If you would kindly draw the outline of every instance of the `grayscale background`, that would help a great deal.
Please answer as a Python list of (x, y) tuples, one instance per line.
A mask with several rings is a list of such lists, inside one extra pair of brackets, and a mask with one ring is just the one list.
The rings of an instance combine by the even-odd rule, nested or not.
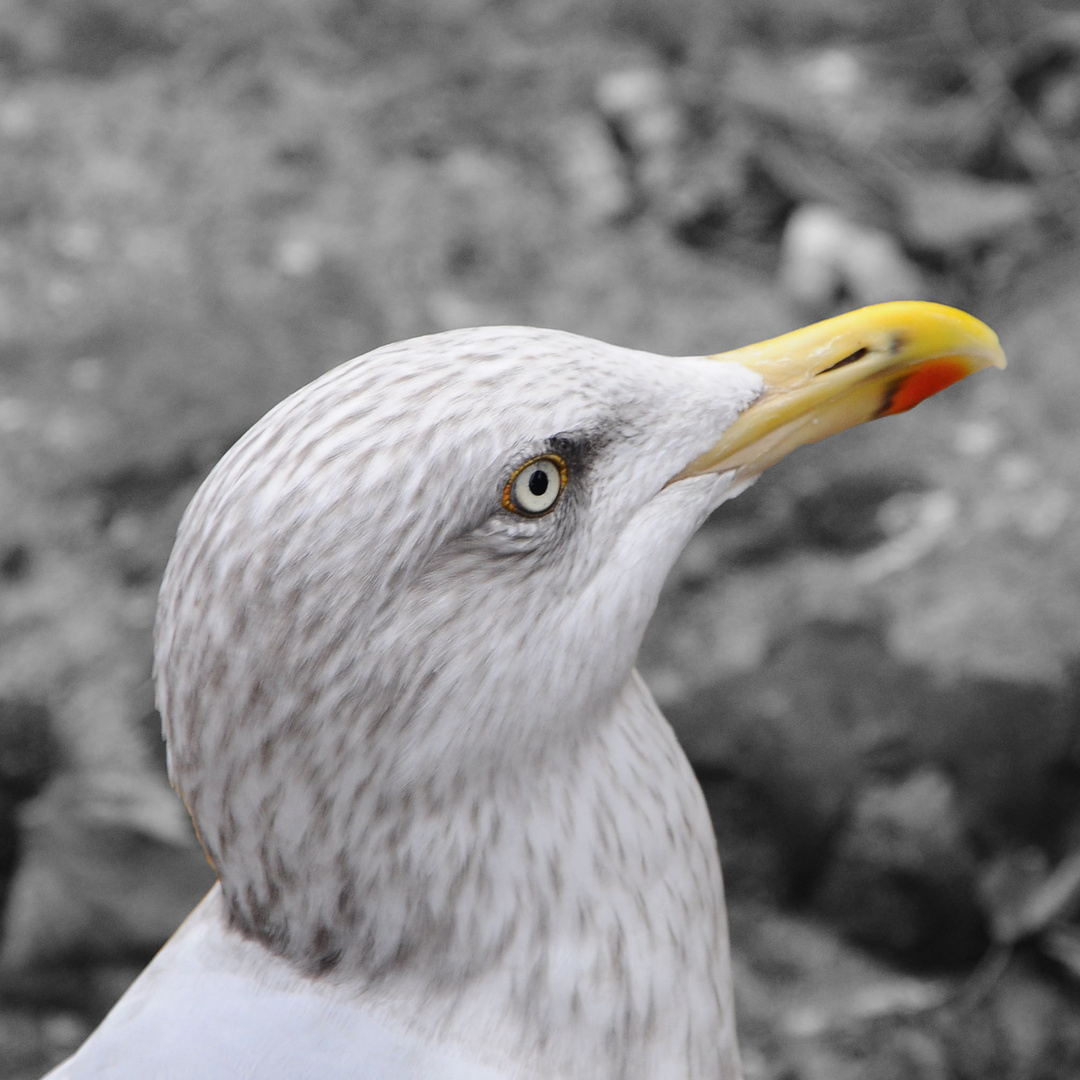
[(1080, 260), (1080, 7), (1058, 0), (0, 0), (0, 1080), (31, 1080), (73, 1049), (212, 882), (180, 804), (168, 788), (152, 689), (150, 636), (157, 587), (181, 511), (213, 461), (270, 405), (334, 364), (384, 342), (449, 327), (489, 323), (543, 324), (673, 355), (720, 351), (862, 303), (921, 296), (967, 307), (1001, 332), (1012, 366), (979, 375), (916, 410), (798, 452), (705, 526), (671, 577), (640, 664), (697, 766), (713, 810), (731, 898), (738, 1006), (748, 1080), (1074, 1080), (1080, 1073)]

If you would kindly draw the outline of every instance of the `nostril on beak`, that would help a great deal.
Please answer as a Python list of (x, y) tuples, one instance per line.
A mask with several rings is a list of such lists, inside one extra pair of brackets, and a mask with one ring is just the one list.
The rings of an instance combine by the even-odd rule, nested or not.
[(822, 370), (818, 375), (822, 375), (841, 368), (857, 361), (866, 355), (869, 351), (867, 347), (862, 347), (838, 361), (829, 367)]

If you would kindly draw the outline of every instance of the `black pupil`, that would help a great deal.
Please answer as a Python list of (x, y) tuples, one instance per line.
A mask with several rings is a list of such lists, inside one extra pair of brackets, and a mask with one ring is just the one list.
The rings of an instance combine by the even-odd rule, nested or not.
[(541, 469), (537, 469), (530, 475), (528, 483), (529, 491), (536, 497), (542, 496), (547, 491), (549, 484), (549, 479), (547, 473)]

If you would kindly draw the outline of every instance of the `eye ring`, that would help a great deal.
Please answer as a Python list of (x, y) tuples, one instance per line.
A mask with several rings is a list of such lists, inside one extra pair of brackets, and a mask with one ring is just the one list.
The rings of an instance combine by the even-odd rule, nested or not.
[(543, 516), (554, 509), (568, 481), (568, 472), (565, 460), (557, 454), (549, 453), (530, 459), (519, 466), (512, 472), (503, 489), (502, 504), (505, 509), (520, 516), (533, 517)]

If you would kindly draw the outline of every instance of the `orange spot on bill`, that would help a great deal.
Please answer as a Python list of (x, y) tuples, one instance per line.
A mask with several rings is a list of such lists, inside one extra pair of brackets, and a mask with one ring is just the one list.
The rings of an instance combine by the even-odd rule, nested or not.
[(914, 407), (924, 400), (967, 376), (972, 370), (970, 363), (959, 357), (943, 357), (925, 363), (914, 371), (893, 383), (882, 407), (876, 417), (881, 417), (901, 413)]

